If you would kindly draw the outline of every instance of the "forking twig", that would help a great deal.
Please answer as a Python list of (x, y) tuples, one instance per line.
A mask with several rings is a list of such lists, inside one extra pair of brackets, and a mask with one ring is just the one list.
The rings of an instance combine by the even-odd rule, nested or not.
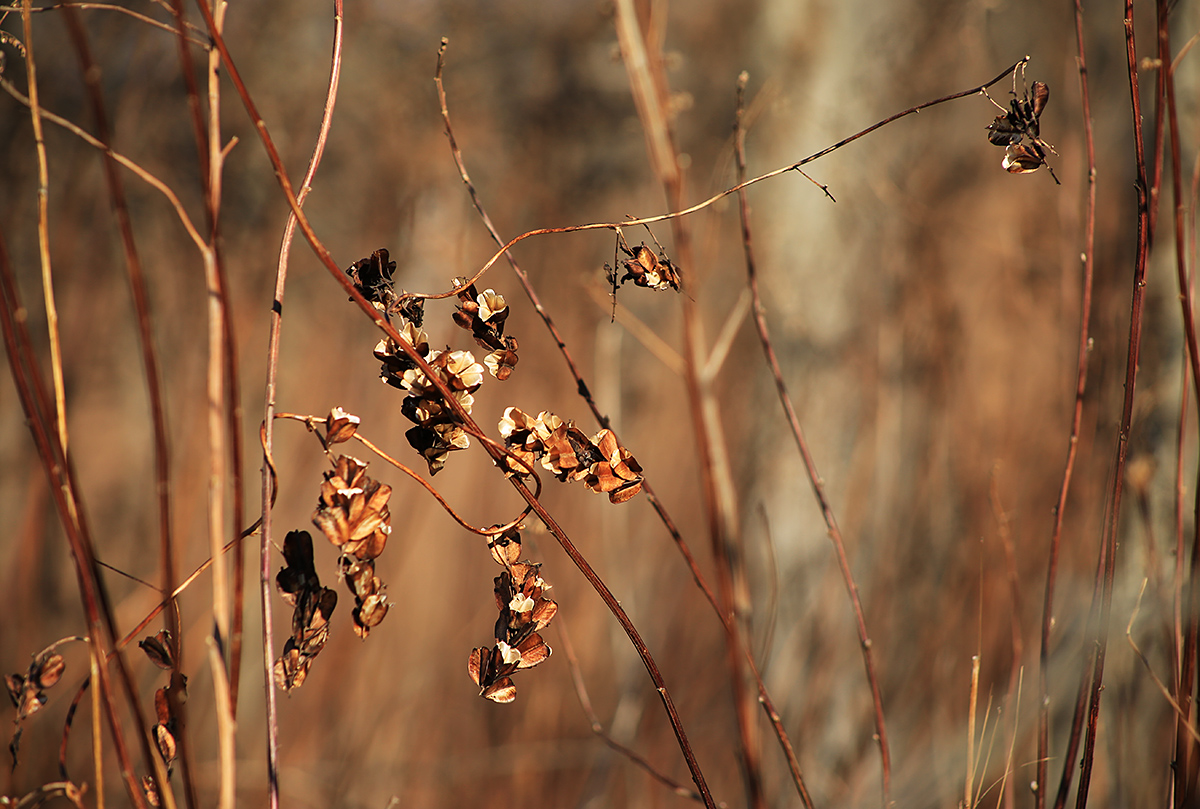
[[(682, 208), (670, 213), (615, 222), (593, 223), (566, 227), (535, 229), (522, 234), (505, 243), (474, 275), (465, 281), (465, 286), (475, 283), (504, 255), (519, 242), (535, 236), (603, 229), (617, 231), (624, 227), (650, 224), (678, 219), (705, 209), (723, 198), (763, 181), (794, 171), (870, 133), (899, 119), (937, 105), (968, 96), (980, 94), (1006, 77), (1021, 64), (1028, 61), (1029, 57), (1024, 57), (991, 80), (981, 85), (914, 106), (895, 114), (794, 163), (748, 179), (691, 206)], [(457, 287), (442, 293), (410, 293), (415, 297), (429, 299), (449, 298), (457, 294)]]

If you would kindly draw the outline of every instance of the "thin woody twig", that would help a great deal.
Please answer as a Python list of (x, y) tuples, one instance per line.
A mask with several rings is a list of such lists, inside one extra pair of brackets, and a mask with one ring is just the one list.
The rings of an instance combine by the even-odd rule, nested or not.
[[(270, 319), (264, 401), (264, 415), (260, 434), (265, 462), (262, 475), (261, 498), (262, 535), (259, 547), (259, 586), (262, 620), (262, 645), (266, 699), (267, 784), (269, 809), (279, 809), (278, 759), (279, 755), (277, 697), (272, 675), (274, 656), (272, 592), (272, 508), (277, 477), (273, 459), (273, 438), (283, 306), (291, 248), (297, 221), (295, 214), (290, 212), (282, 238), (276, 272), (276, 281)], [(318, 136), (297, 199), (297, 207), (301, 206), (311, 190), (311, 184), (322, 159), (330, 130), (339, 88), (344, 25), (342, 0), (334, 0), (333, 11), (334, 25), (329, 79)]]
[(1132, 0), (1126, 0), (1124, 22), (1133, 132), (1137, 207), (1137, 246), (1135, 255), (1123, 407), (1117, 441), (1110, 501), (1111, 514), (1102, 542), (1103, 566), (1095, 659), (1090, 689), (1088, 718), (1076, 806), (1080, 809), (1086, 807), (1094, 759), (1115, 573), (1118, 530), (1130, 431), (1132, 424), (1145, 297), (1145, 282), (1149, 233), (1149, 212), (1148, 185), (1144, 147)]
[[(754, 314), (755, 329), (767, 360), (767, 364), (775, 379), (775, 388), (779, 393), (781, 405), (792, 428), (792, 433), (806, 458), (804, 435), (797, 418), (770, 337), (758, 287), (757, 263), (755, 259), (754, 244), (750, 228), (750, 202), (743, 187), (738, 193), (738, 215), (742, 230), (742, 244), (746, 269), (746, 287), (750, 289), (751, 309)], [(812, 809), (812, 801), (797, 759), (777, 712), (771, 707), (767, 713), (786, 755), (793, 782), (805, 807)], [(745, 86), (750, 74), (744, 72), (738, 77), (737, 94), (737, 112), (733, 127), (733, 151), (737, 161), (738, 181), (741, 185), (746, 169), (744, 114), (745, 106)], [(886, 736), (880, 736), (884, 752), (883, 761), (887, 762)], [(761, 696), (764, 692), (761, 676), (757, 681)], [(882, 727), (882, 714), (877, 716), (877, 725)], [(817, 478), (811, 478), (812, 484), (821, 486)], [(760, 699), (765, 709), (768, 703)]]
[[(589, 721), (591, 730), (611, 749), (619, 753), (676, 794), (699, 803), (704, 802), (700, 794), (658, 770), (654, 765), (636, 751), (617, 741), (604, 727), (593, 707), (582, 674), (578, 659), (562, 616), (556, 618), (556, 626), (571, 673), (572, 683), (581, 707)], [(725, 803), (719, 803), (718, 807), (725, 807)]]
[(1090, 323), (1093, 270), (1096, 198), (1095, 155), (1081, 0), (1074, 0), (1078, 67), (1087, 165), (1087, 195), (1084, 242), (1082, 253), (1082, 281), (1074, 406), (1066, 460), (1055, 509), (1049, 547), (1040, 639), (1038, 679), (1038, 713), (1036, 771), (1034, 797), (1035, 809), (1044, 809), (1046, 788), (1048, 784), (1049, 738), (1049, 693), (1048, 674), (1051, 631), (1053, 627), (1053, 605), (1063, 521), (1077, 454), (1082, 421), (1090, 348)]
[[(673, 212), (654, 216), (624, 220), (620, 222), (604, 222), (554, 228), (535, 229), (522, 234), (505, 243), (475, 274), (465, 281), (465, 286), (475, 283), (503, 256), (514, 246), (525, 239), (543, 235), (598, 230), (608, 230), (619, 231), (623, 228), (675, 220), (708, 208), (723, 198), (763, 181), (794, 171), (890, 123), (928, 108), (961, 98), (979, 94), (1008, 76), (1021, 64), (1027, 61), (1029, 57), (1024, 57), (990, 81), (978, 86), (911, 107), (882, 120), (838, 142), (796, 162), (746, 180), (691, 206), (678, 209)], [(459, 290), (455, 288), (439, 293), (411, 293), (415, 298), (438, 299), (456, 296)], [(828, 193), (826, 187), (818, 185)]]
[[(166, 411), (159, 362), (154, 346), (148, 297), (120, 171), (111, 152), (106, 151), (102, 154), (106, 180), (118, 229), (121, 237), (137, 323), (139, 340), (149, 396), (153, 434), (155, 491), (157, 496), (163, 591), (174, 591), (176, 578), (175, 545), (172, 530), (171, 508), (172, 492)], [(85, 30), (75, 8), (68, 6), (63, 9), (67, 27), (80, 59), (81, 72), (87, 87), (99, 140), (109, 144), (112, 139), (100, 83), (101, 70), (92, 57)], [(174, 736), (177, 743), (187, 805), (193, 808), (197, 805), (186, 706), (173, 689), (167, 692), (175, 722)], [(183, 655), (181, 625), (177, 602), (170, 600), (167, 609), (166, 624), (171, 633), (173, 648), (170, 657), (173, 675), (182, 677)]]

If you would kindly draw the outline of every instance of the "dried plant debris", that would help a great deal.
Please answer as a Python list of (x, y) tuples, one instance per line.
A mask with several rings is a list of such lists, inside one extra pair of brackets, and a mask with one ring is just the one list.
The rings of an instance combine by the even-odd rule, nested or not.
[(329, 630), (328, 622), (337, 604), (337, 595), (334, 590), (321, 586), (314, 564), (312, 538), (308, 531), (291, 531), (285, 538), (283, 551), (286, 564), (277, 574), (276, 584), (284, 600), (293, 607), (292, 632), (285, 644), (282, 655), (274, 662), (273, 673), (278, 688), (289, 691), (303, 684), (313, 659), (320, 652), (328, 638)]
[(169, 696), (170, 686), (156, 690), (154, 699), (157, 722), (152, 729), (152, 737), (167, 769), (168, 777), (171, 773), (177, 754), (178, 745), (176, 739), (177, 722), (171, 707), (171, 701)]
[(334, 407), (327, 416), (325, 442), (327, 447), (331, 445), (347, 441), (354, 436), (361, 421), (360, 417), (349, 413), (340, 407)]
[(532, 668), (549, 658), (552, 650), (539, 635), (557, 613), (557, 604), (543, 595), (551, 588), (540, 576), (540, 565), (524, 562), (512, 563), (508, 561), (509, 551), (513, 549), (519, 554), (520, 544), (519, 534), (513, 529), (493, 538), (489, 543), (497, 561), (505, 565), (505, 569), (494, 581), (494, 591), (499, 614), (494, 630), (495, 643), (491, 648), (483, 647), (473, 649), (468, 659), (468, 674), (480, 689), (480, 696), (499, 703), (512, 702), (517, 693), (510, 676), (518, 670)]
[(55, 651), (60, 641), (34, 657), (25, 673), (6, 674), (5, 681), (8, 693), (16, 711), (14, 719), (14, 731), (10, 741), (9, 749), (12, 759), (13, 767), (16, 768), (24, 720), (36, 713), (46, 704), (48, 698), (45, 692), (59, 682), (65, 670), (65, 662), (63, 657)]
[(164, 670), (171, 670), (174, 666), (174, 658), (171, 632), (165, 629), (152, 636), (148, 636), (137, 644), (157, 668)]
[(479, 294), (474, 285), (466, 285), (464, 278), (456, 278), (454, 282), (458, 290), (460, 304), (453, 318), (457, 325), (471, 332), (478, 345), (490, 352), (484, 358), (483, 363), (492, 375), (501, 381), (507, 380), (511, 375), (518, 361), (518, 343), (514, 337), (504, 334), (504, 325), (509, 313), (509, 308), (503, 296), (488, 288)]
[(361, 259), (353, 263), (346, 271), (358, 291), (379, 310), (388, 313), (397, 302), (397, 298), (392, 278), (397, 264), (389, 259), (389, 250), (381, 248), (373, 253), (370, 257)]
[[(555, 414), (543, 411), (535, 418), (514, 407), (508, 407), (499, 423), (499, 431), (509, 451), (530, 465), (537, 461), (558, 479), (565, 482), (582, 481), (591, 491), (607, 493), (611, 502), (620, 503), (629, 500), (642, 489), (642, 468), (627, 449), (620, 445), (612, 431), (604, 428), (591, 438), (574, 426), (574, 422), (565, 422)], [(523, 476), (528, 472), (513, 460), (505, 459), (509, 472)]]
[[(375, 346), (374, 355), (382, 364), (380, 375), (384, 383), (408, 393), (401, 407), (401, 412), (416, 425), (405, 434), (410, 444), (426, 461), (432, 475), (443, 469), (450, 452), (467, 448), (470, 444), (469, 435), (461, 428), (457, 413), (444, 402), (436, 386), (401, 347), (389, 338), (384, 338)], [(398, 328), (401, 338), (430, 365), (439, 378), (451, 391), (458, 404), (469, 414), (473, 408), (474, 400), (473, 393), (482, 385), (484, 368), (469, 351), (430, 350), (428, 335), (415, 323), (402, 316)], [(511, 346), (514, 353), (510, 366), (515, 364), (515, 340)]]
[(994, 145), (1005, 147), (1006, 151), (1002, 166), (1007, 172), (1021, 174), (1034, 172), (1045, 165), (1057, 185), (1058, 179), (1046, 159), (1047, 153), (1057, 154), (1053, 147), (1040, 138), (1040, 116), (1048, 103), (1049, 95), (1049, 86), (1042, 82), (1035, 82), (1018, 96), (1016, 89), (1018, 72), (1024, 84), (1024, 63), (1014, 70), (1012, 96), (1007, 111), (1002, 105), (995, 105), (1005, 111), (996, 117), (987, 128), (989, 141)]
[(324, 473), (319, 502), (311, 520), (342, 553), (361, 559), (373, 559), (382, 553), (391, 530), (388, 503), (392, 490), (390, 486), (378, 482), (366, 474), (367, 465), (354, 457), (343, 455), (335, 459), (335, 469)]
[(42, 806), (51, 803), (54, 799), (63, 798), (67, 800), (79, 809), (84, 809), (83, 797), (87, 789), (86, 783), (83, 787), (66, 780), (44, 784), (38, 787), (19, 798), (6, 796), (0, 796), (0, 809), (37, 809)]
[(355, 633), (361, 638), (366, 638), (372, 628), (378, 625), (387, 614), (389, 607), (386, 595), (386, 586), (379, 577), (375, 575), (375, 559), (357, 559), (343, 554), (339, 559), (340, 572), (355, 599), (355, 607), (352, 613)]
[(680, 289), (680, 272), (663, 253), (656, 254), (643, 243), (636, 248), (630, 249), (622, 242), (619, 249), (630, 258), (620, 261), (620, 267), (624, 267), (625, 273), (618, 278), (617, 271), (606, 264), (605, 270), (614, 291), (628, 281), (632, 281), (636, 286), (659, 290), (674, 289), (677, 293)]

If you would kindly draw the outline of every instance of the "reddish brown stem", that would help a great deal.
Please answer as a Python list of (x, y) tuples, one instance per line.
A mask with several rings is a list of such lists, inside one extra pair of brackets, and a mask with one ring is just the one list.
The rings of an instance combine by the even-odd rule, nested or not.
[(1054, 621), (1053, 608), (1063, 521), (1078, 450), (1088, 369), (1090, 319), (1093, 282), (1096, 190), (1095, 155), (1081, 0), (1074, 0), (1077, 58), (1085, 141), (1087, 181), (1084, 242), (1082, 254), (1082, 282), (1074, 405), (1066, 460), (1053, 517), (1053, 524), (1049, 547), (1040, 639), (1038, 681), (1039, 685), (1035, 809), (1044, 809), (1049, 757), (1049, 695), (1048, 674), (1050, 639)]
[[(1156, 2), (1158, 27), (1159, 86), (1161, 93), (1158, 102), (1160, 108), (1164, 107), (1171, 160), (1171, 178), (1176, 267), (1183, 318), (1188, 364), (1195, 393), (1200, 401), (1200, 351), (1197, 346), (1193, 299), (1188, 274), (1183, 209), (1183, 192), (1180, 140), (1170, 39), (1169, 4), (1164, 0)], [(1195, 743), (1186, 729), (1192, 713), (1192, 691), (1196, 668), (1197, 640), (1197, 621), (1195, 615), (1197, 580), (1200, 569), (1200, 524), (1194, 519), (1191, 557), (1186, 589), (1187, 638), (1179, 665), (1175, 695), (1180, 711), (1176, 719), (1176, 740), (1175, 793), (1177, 806), (1184, 806), (1195, 795), (1197, 774), (1200, 770), (1200, 757), (1196, 752)], [(1200, 517), (1200, 489), (1194, 495), (1193, 517)], [(1155, 188), (1160, 187), (1157, 170)], [(1160, 156), (1156, 161), (1156, 167), (1162, 164)], [(1164, 117), (1160, 112), (1155, 121)], [(1161, 144), (1161, 138), (1156, 137), (1156, 143)]]
[(1140, 352), (1148, 241), (1148, 212), (1147, 181), (1137, 69), (1132, 0), (1126, 0), (1124, 20), (1136, 166), (1137, 224), (1137, 243), (1134, 266), (1129, 338), (1122, 413), (1117, 442), (1112, 485), (1110, 496), (1111, 514), (1103, 539), (1104, 568), (1101, 585), (1100, 612), (1096, 638), (1097, 648), (1090, 689), (1088, 719), (1076, 806), (1081, 809), (1086, 806), (1094, 760), (1115, 570), (1115, 559), (1129, 438), (1133, 415), (1133, 404)]
[[(169, 593), (174, 591), (177, 576), (171, 524), (171, 487), (167, 424), (160, 371), (154, 343), (148, 299), (120, 171), (109, 150), (102, 153), (106, 181), (123, 247), (134, 307), (150, 403), (155, 459), (155, 487), (158, 503), (160, 550), (162, 562), (162, 591)], [(100, 69), (92, 57), (85, 30), (75, 9), (67, 5), (63, 10), (69, 33), (78, 53), (99, 139), (111, 147), (112, 139), (100, 82)], [(186, 800), (189, 807), (195, 807), (197, 802), (191, 764), (191, 744), (185, 707), (174, 688), (167, 692), (176, 722), (175, 737), (179, 745), (179, 756)], [(180, 675), (183, 667), (183, 650), (181, 642), (181, 622), (177, 603), (172, 599), (167, 602), (166, 623), (173, 639), (172, 657), (173, 675)]]
[[(277, 266), (276, 282), (271, 311), (264, 399), (264, 413), (261, 435), (264, 463), (261, 489), (262, 529), (259, 547), (259, 589), (262, 619), (262, 646), (266, 713), (267, 790), (269, 809), (279, 809), (278, 759), (279, 751), (277, 697), (272, 673), (274, 657), (272, 595), (272, 509), (275, 491), (275, 474), (272, 459), (279, 354), (280, 350), (283, 306), (291, 246), (297, 221), (294, 213), (289, 216), (282, 239)], [(333, 8), (334, 24), (330, 75), (319, 132), (296, 203), (298, 208), (308, 195), (327, 142), (338, 92), (342, 59), (343, 23), (343, 0), (334, 0)]]
[[(0, 319), (11, 372), (67, 538), (73, 561), (92, 648), (97, 658), (103, 657), (105, 643), (115, 647), (116, 633), (110, 607), (100, 581), (87, 525), (71, 465), (60, 443), (53, 413), (22, 316), (23, 308), (18, 296), (5, 241), (0, 233)], [(102, 702), (127, 793), (137, 809), (145, 809), (145, 800), (135, 775), (116, 706), (116, 701), (107, 667), (99, 668)], [(138, 702), (138, 696), (122, 655), (118, 651), (116, 659), (119, 679), (138, 728), (147, 727)], [(153, 754), (146, 734), (139, 731), (138, 736), (144, 760), (148, 766)]]

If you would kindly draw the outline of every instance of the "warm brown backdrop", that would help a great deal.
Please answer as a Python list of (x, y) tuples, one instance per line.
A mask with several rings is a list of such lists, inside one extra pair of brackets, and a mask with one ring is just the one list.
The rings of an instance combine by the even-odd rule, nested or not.
[[(846, 539), (882, 678), (898, 807), (947, 807), (963, 794), (970, 656), (982, 655), (981, 699), (1017, 735), (1010, 789), (1030, 806), (1037, 648), (1051, 514), (1066, 453), (1076, 361), (1085, 169), (1072, 11), (1066, 2), (697, 2), (659, 4), (691, 200), (732, 185), (731, 129), (737, 73), (750, 71), (750, 173), (782, 167), (900, 109), (982, 83), (1025, 54), (1053, 95), (1041, 123), (1058, 175), (1008, 176), (983, 131), (995, 113), (984, 98), (968, 98), (898, 122), (808, 167), (838, 202), (793, 173), (754, 187), (751, 198), (769, 325)], [(306, 211), (341, 265), (388, 246), (403, 288), (432, 292), (480, 266), (493, 252), (449, 158), (432, 80), (439, 37), (450, 37), (446, 84), (458, 139), (483, 201), (502, 234), (663, 212), (605, 2), (379, 2), (348, 5), (342, 88), (327, 154)], [(394, 611), (365, 644), (351, 636), (345, 605), (306, 685), (281, 703), (282, 793), (286, 807), (470, 806), (685, 806), (590, 734), (555, 630), (551, 661), (517, 678), (517, 703), (499, 707), (478, 698), (464, 668), (468, 651), (491, 636), (493, 564), (481, 542), (457, 527), (412, 484), (377, 461), (372, 472), (393, 485), (395, 533), (380, 565)], [(819, 806), (878, 806), (880, 762), (851, 612), (822, 523), (747, 320), (718, 379), (722, 413), (738, 494), (755, 647)], [(49, 126), (51, 233), (74, 457), (102, 559), (142, 579), (158, 576), (151, 433), (127, 282), (97, 152)], [(1120, 412), (1134, 239), (1133, 164), (1120, 8), (1090, 3), (1087, 12), (1099, 193), (1092, 359), (1078, 468), (1066, 522), (1052, 666), (1053, 776), (1058, 779)], [(1153, 255), (1132, 455), (1151, 463), (1148, 522), (1126, 498), (1094, 806), (1160, 806), (1170, 770), (1170, 711), (1121, 636), (1144, 576), (1169, 577), (1173, 565), (1173, 475), (1182, 356), (1169, 224), (1164, 218)], [(644, 497), (622, 506), (549, 480), (544, 501), (629, 610), (663, 669), (717, 798), (743, 806), (722, 631)], [(683, 379), (628, 328), (611, 322), (601, 266), (613, 256), (610, 235), (597, 232), (527, 240), (515, 250), (597, 395), (710, 575), (712, 570)], [(181, 568), (206, 559), (205, 296), (200, 262), (160, 195), (126, 175), (166, 376)], [(16, 672), (44, 645), (83, 626), (70, 561), (8, 374), (0, 385), (0, 669)], [(378, 383), (374, 332), (302, 245), (296, 247), (285, 307), (279, 408), (321, 415), (338, 404), (362, 416), (369, 437), (411, 462), (398, 395)], [(240, 138), (228, 161), (222, 224), (239, 348), (250, 510), (256, 514), (266, 331), (285, 204), (235, 93), (225, 88), (225, 131)], [(173, 38), (113, 12), (83, 13), (102, 71), (116, 148), (168, 181), (202, 220), (195, 153)], [(332, 26), (326, 3), (234, 3), (227, 18), (229, 44), (295, 179), (303, 172), (321, 114)], [(623, 635), (553, 540), (530, 532), (597, 709), (614, 734), (680, 781), (688, 775), (650, 683)], [(505, 266), (485, 279), (510, 300), (523, 359), (511, 381), (484, 384), (475, 415), (492, 427), (506, 405), (554, 411), (595, 429), (553, 344)], [(0, 219), (36, 335), (45, 335), (36, 251), (35, 164), (28, 112), (5, 95), (0, 98)], [(733, 199), (692, 217), (697, 265), (684, 267), (712, 340), (745, 287)], [(217, 775), (206, 650), (211, 592), (205, 576), (182, 598), (202, 799), (211, 802)], [(251, 592), (239, 729), (241, 803), (263, 805), (265, 765), (257, 600)], [(323, 461), (316, 442), (294, 423), (278, 424), (279, 529), (308, 527)], [(44, 106), (90, 127), (77, 61), (55, 13), (36, 15), (34, 43)], [(457, 454), (434, 482), (471, 522), (507, 520), (519, 503), (479, 452)], [(54, 754), (67, 700), (86, 667), (82, 651), (68, 651), (68, 676), (24, 735), (22, 764), (0, 786), (15, 795), (55, 777)], [(626, 287), (619, 307), (681, 351), (680, 298)], [(1186, 177), (1197, 152), (1197, 70), (1179, 70)], [(1164, 615), (1154, 594), (1144, 604), (1136, 635), (1165, 678)], [(124, 628), (154, 604), (151, 591), (114, 575), (107, 580)], [(765, 775), (772, 806), (798, 804), (765, 723)], [(434, 344), (471, 345), (433, 302), (427, 327)], [(74, 777), (87, 781), (87, 713), (80, 712), (71, 753)], [(1008, 731), (988, 727), (988, 784), (1001, 776)], [(1015, 611), (1025, 671), (1019, 707), (1010, 691)], [(1176, 8), (1177, 44), (1200, 28), (1194, 3)], [(148, 707), (161, 675), (133, 656)], [(11, 50), (4, 75), (24, 87), (24, 64)], [(318, 541), (318, 569), (332, 581), (333, 549)], [(1138, 18), (1149, 54), (1152, 17)]]

